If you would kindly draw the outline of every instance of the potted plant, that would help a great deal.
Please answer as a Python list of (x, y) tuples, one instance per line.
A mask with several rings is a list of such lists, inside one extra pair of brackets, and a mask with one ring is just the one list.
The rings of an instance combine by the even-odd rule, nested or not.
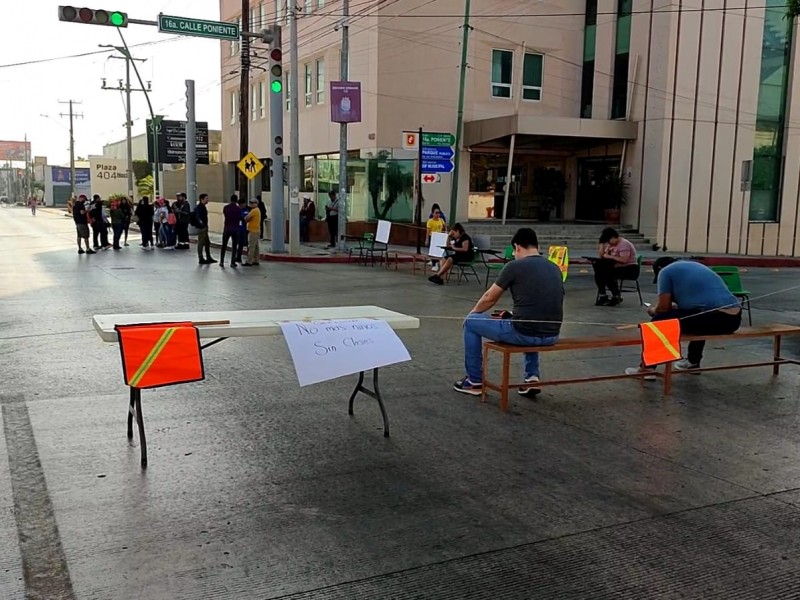
[(604, 214), (606, 222), (612, 224), (616, 224), (620, 223), (620, 208), (625, 205), (628, 199), (628, 191), (629, 185), (622, 173), (618, 172), (608, 172), (601, 181), (599, 191), (604, 207)]
[(559, 169), (542, 167), (534, 170), (533, 192), (537, 202), (537, 216), (539, 221), (549, 221), (553, 211), (563, 204), (567, 187), (567, 183), (564, 174)]

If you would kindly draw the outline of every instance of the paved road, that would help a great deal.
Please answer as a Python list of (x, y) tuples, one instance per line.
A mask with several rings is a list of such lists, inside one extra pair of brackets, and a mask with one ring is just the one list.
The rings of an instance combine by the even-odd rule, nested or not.
[[(355, 266), (267, 264), (252, 270), (197, 266), (194, 253), (144, 252), (137, 248), (78, 257), (70, 220), (53, 213), (0, 208), (0, 599), (131, 600), (318, 598), (322, 599), (723, 598), (797, 598), (800, 576), (800, 449), (797, 371), (789, 368), (776, 380), (765, 369), (705, 375), (677, 380), (672, 398), (630, 381), (550, 389), (536, 402), (514, 398), (510, 415), (449, 390), (461, 372), (460, 320), (481, 291), (474, 285), (437, 287), (409, 274)], [(146, 392), (143, 405), (149, 433), (151, 467), (140, 471), (137, 450), (125, 440), (126, 394), (116, 345), (103, 344), (91, 329), (92, 313), (296, 307), (366, 303), (423, 316), (421, 330), (402, 334), (415, 360), (387, 370), (383, 385), (392, 424), (392, 438), (382, 438), (379, 412), (370, 401), (359, 401), (355, 418), (347, 418), (345, 401), (354, 382), (348, 379), (298, 389), (285, 344), (278, 338), (229, 340), (206, 351), (206, 382)], [(620, 308), (594, 309), (590, 275), (575, 269), (568, 282), (566, 333), (599, 333), (643, 317), (630, 294)], [(744, 275), (755, 296), (775, 294), (755, 302), (756, 322), (798, 322), (799, 290), (782, 291), (798, 285), (797, 272), (766, 270)], [(542, 361), (546, 375), (616, 371), (639, 360), (635, 350), (548, 356)], [(709, 362), (769, 356), (769, 344), (756, 342), (709, 350)]]

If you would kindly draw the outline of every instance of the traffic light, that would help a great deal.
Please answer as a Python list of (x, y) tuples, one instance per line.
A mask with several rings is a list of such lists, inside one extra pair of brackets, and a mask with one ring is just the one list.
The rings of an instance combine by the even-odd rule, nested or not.
[(128, 27), (128, 18), (127, 13), (102, 9), (78, 8), (71, 6), (59, 6), (59, 21), (87, 24), (121, 27)]
[(282, 62), (282, 52), (280, 48), (275, 48), (270, 51), (270, 75), (271, 79), (270, 88), (273, 93), (280, 94), (283, 89), (283, 84), (282, 79), (283, 75)]

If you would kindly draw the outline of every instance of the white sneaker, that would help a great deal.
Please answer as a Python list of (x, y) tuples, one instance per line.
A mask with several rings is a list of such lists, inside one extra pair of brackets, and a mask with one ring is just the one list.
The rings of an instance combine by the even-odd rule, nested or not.
[(431, 267), (431, 271), (434, 272), (438, 272), (438, 266), (435, 265)]
[[(683, 371), (690, 370), (699, 369), (701, 365), (690, 363), (688, 360), (684, 359), (683, 360), (677, 361), (672, 364), (674, 369)], [(695, 373), (700, 375), (700, 372)]]
[[(518, 388), (518, 394), (522, 396), (533, 396), (537, 395), (541, 392), (541, 388), (532, 386), (530, 387), (524, 387)], [(536, 375), (525, 379), (525, 383), (539, 383), (540, 379)]]
[[(638, 367), (631, 367), (625, 369), (625, 375), (633, 375), (641, 373), (651, 371), (648, 369), (642, 369)], [(647, 381), (654, 381), (657, 379), (655, 375), (646, 375), (642, 378)]]

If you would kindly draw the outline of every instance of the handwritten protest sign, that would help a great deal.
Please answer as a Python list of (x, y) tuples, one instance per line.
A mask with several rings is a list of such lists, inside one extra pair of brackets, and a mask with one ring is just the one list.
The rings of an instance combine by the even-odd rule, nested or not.
[(359, 319), (354, 320), (296, 321), (282, 323), (281, 328), (290, 351), (300, 387), (380, 367), (407, 361), (411, 358), (404, 344), (387, 322), (381, 320)]
[(391, 229), (391, 222), (383, 220), (379, 220), (378, 222), (375, 240), (388, 245)]
[(448, 234), (444, 233), (437, 233), (431, 233), (430, 245), (428, 255), (439, 258), (444, 256), (444, 251), (441, 247), (447, 245), (448, 238)]

